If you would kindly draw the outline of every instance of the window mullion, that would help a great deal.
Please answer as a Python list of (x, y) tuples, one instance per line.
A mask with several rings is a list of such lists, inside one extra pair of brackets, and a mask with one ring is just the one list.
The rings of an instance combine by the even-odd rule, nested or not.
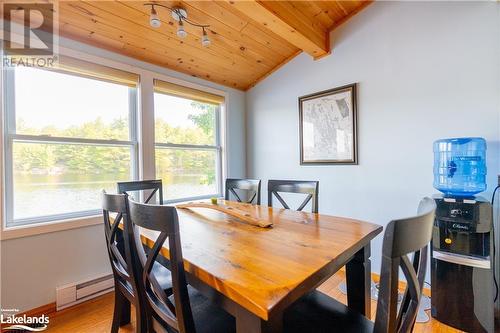
[(53, 221), (60, 221), (83, 217), (96, 216), (101, 214), (102, 210), (98, 209), (89, 210), (77, 211), (69, 213), (54, 214), (34, 217), (15, 219), (17, 220), (11, 220), (9, 227), (23, 226), (24, 225), (35, 224)]
[(84, 145), (107, 146), (115, 146), (119, 147), (124, 146), (132, 146), (136, 143), (132, 141), (116, 140), (93, 139), (83, 138), (59, 137), (39, 135), (32, 135), (12, 134), (8, 136), (14, 141), (19, 142), (24, 142), (45, 143), (49, 144), (53, 143), (58, 144), (77, 144)]
[(130, 140), (134, 143), (131, 148), (131, 164), (132, 162), (131, 171), (131, 179), (139, 179), (139, 159), (138, 138), (137, 131), (138, 133), (137, 120), (137, 88), (130, 87), (128, 97), (129, 95), (129, 136)]
[(154, 99), (153, 75), (147, 73), (142, 73), (139, 82), (138, 105), (137, 125), (138, 131), (139, 153), (139, 159), (140, 179), (155, 179), (155, 140)]
[(14, 199), (13, 190), (14, 192), (14, 187), (13, 183), (14, 179), (13, 174), (13, 160), (12, 156), (13, 148), (13, 140), (8, 136), (4, 136), (5, 141), (4, 150), (5, 148), (4, 163), (4, 172), (5, 176), (4, 180), (5, 184), (5, 191), (3, 194), (4, 199), (5, 217), (5, 227), (9, 221), (13, 221)]
[(4, 172), (5, 192), (3, 193), (4, 203), (4, 227), (7, 226), (8, 221), (13, 221), (13, 215), (14, 204), (13, 197), (13, 163), (12, 159), (13, 143), (12, 139), (10, 138), (10, 134), (15, 133), (15, 77), (14, 70), (3, 68), (4, 90), (4, 113), (5, 117), (4, 132), (4, 168), (5, 168)]
[(137, 89), (135, 88), (130, 87), (128, 97), (129, 95), (129, 135), (130, 141), (137, 142), (138, 139), (137, 134)]
[(217, 161), (216, 162), (216, 183), (218, 191), (221, 195), (223, 194), (222, 175), (222, 165), (223, 161), (222, 158), (221, 135), (221, 116), (220, 104), (216, 108), (215, 113), (216, 117), (215, 121), (216, 121), (215, 127), (216, 139), (216, 144), (218, 148), (217, 150), (216, 157)]
[(155, 147), (160, 148), (172, 149), (191, 150), (207, 150), (211, 151), (216, 150), (220, 150), (220, 146), (202, 145), (197, 145), (183, 144), (163, 143), (155, 143)]
[(11, 134), (15, 133), (16, 124), (15, 109), (15, 71), (11, 69), (4, 69), (4, 79), (5, 79), (4, 83), (5, 101), (4, 99), (5, 107), (5, 121), (6, 121), (5, 125), (6, 133)]

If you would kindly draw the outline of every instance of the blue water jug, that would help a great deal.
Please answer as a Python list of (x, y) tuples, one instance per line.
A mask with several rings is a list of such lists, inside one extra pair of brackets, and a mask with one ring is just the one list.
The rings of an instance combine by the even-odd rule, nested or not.
[(471, 197), (478, 193), (486, 190), (486, 150), (487, 146), (484, 138), (454, 138), (438, 140), (434, 142), (434, 180), (433, 187), (448, 196)]

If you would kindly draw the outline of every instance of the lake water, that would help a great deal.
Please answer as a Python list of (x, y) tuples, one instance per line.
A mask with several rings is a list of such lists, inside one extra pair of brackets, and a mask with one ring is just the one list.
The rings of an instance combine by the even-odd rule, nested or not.
[[(129, 174), (99, 175), (46, 175), (16, 174), (14, 192), (14, 219), (19, 219), (99, 209), (100, 205), (100, 194), (103, 189), (110, 193), (116, 193), (116, 182), (129, 179)], [(163, 179), (164, 199), (173, 199), (192, 196), (209, 195), (217, 192), (217, 187), (215, 183), (207, 184), (200, 182), (204, 174), (192, 175), (170, 175)]]

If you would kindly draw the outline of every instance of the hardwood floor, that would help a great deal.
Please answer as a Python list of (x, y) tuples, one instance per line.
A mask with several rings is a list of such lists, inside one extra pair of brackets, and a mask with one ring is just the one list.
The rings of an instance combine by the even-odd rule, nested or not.
[[(113, 294), (111, 293), (70, 308), (55, 313), (49, 314), (50, 321), (48, 330), (45, 332), (56, 333), (65, 333), (69, 332), (74, 333), (110, 333), (113, 310)], [(339, 272), (321, 286), (319, 290), (345, 303), (347, 298), (338, 290), (338, 286), (344, 279), (344, 272)], [(420, 324), (416, 323), (414, 332), (419, 333), (435, 332), (440, 333), (455, 333), (460, 331), (445, 325), (431, 318), (429, 322)], [(121, 328), (119, 332), (134, 332), (134, 322)], [(374, 318), (376, 302), (372, 300), (372, 318)]]

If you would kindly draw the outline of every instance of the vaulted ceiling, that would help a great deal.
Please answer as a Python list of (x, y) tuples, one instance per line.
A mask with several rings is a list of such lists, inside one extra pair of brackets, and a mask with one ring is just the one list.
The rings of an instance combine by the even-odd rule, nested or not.
[(231, 1), (152, 1), (171, 7), (179, 6), (185, 8), (190, 19), (198, 23), (211, 25), (207, 31), (212, 43), (207, 48), (201, 45), (201, 29), (185, 24), (187, 37), (181, 39), (176, 35), (177, 23), (166, 9), (160, 7), (156, 8), (162, 22), (160, 28), (152, 28), (149, 23), (150, 7), (144, 6), (147, 1), (91, 1), (60, 1), (58, 6), (59, 34), (63, 36), (151, 63), (238, 89), (245, 90), (251, 87), (301, 52), (305, 52), (317, 59), (330, 53), (336, 45), (329, 45), (329, 32), (334, 29), (368, 5), (371, 1), (257, 1), (253, 0)]

